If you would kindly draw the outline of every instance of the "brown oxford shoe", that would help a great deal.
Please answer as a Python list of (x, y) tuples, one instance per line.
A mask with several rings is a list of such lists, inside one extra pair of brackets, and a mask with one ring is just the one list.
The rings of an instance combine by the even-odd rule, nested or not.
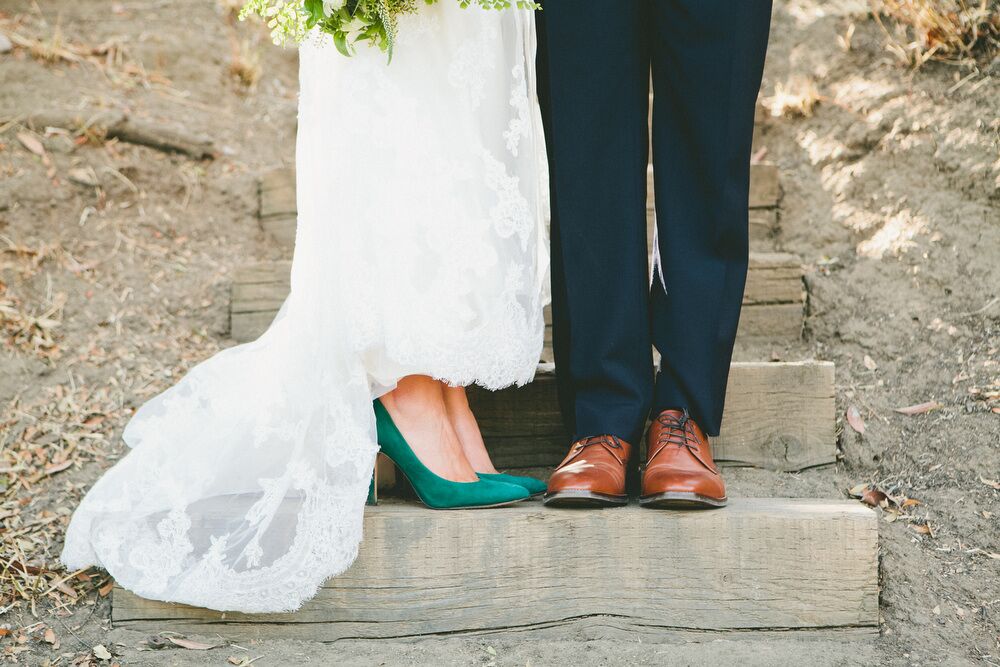
[(647, 438), (647, 462), (642, 475), (642, 490), (639, 505), (656, 509), (689, 509), (722, 507), (727, 504), (725, 484), (711, 454), (707, 436), (685, 410), (665, 410), (659, 414), (650, 427)]
[(579, 440), (572, 445), (569, 453), (549, 479), (547, 492), (544, 497), (545, 505), (568, 507), (595, 507), (625, 505), (629, 502), (626, 487), (626, 474), (632, 449), (630, 443), (610, 435), (599, 435)]

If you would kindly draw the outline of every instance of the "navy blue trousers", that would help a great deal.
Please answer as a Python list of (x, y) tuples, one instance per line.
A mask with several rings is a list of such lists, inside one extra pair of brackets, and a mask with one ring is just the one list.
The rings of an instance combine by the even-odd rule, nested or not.
[[(718, 434), (747, 271), (749, 170), (755, 103), (761, 80), (770, 22), (771, 0), (545, 0), (538, 16), (538, 80), (550, 167), (552, 215), (553, 333), (560, 401), (567, 426), (576, 437), (611, 433), (637, 445), (650, 409), (686, 408), (710, 436)], [(649, 281), (646, 225), (646, 172), (649, 155), (649, 81), (653, 81), (652, 138), (660, 267)], [(662, 363), (654, 375), (651, 347), (660, 351)]]

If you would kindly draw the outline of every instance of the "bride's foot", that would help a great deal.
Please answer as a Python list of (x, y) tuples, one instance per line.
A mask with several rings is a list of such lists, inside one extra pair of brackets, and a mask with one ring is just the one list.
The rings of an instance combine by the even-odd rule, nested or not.
[(503, 474), (497, 471), (487, 451), (483, 437), (477, 421), (468, 403), (465, 388), (443, 386), (444, 400), (452, 425), (460, 440), (466, 458), (483, 479), (491, 481), (517, 485), (523, 488), (532, 496), (538, 496), (545, 492), (547, 485), (536, 478)]
[(468, 403), (465, 387), (453, 387), (442, 385), (444, 402), (450, 422), (461, 444), (465, 457), (476, 472), (490, 474), (498, 473), (488, 454), (478, 423)]
[(458, 482), (475, 482), (479, 480), (475, 469), (464, 453), (462, 443), (452, 424), (445, 402), (442, 383), (425, 376), (409, 376), (399, 381), (397, 388), (380, 398), (381, 402), (410, 447), (423, 464), (435, 474), (447, 480)]

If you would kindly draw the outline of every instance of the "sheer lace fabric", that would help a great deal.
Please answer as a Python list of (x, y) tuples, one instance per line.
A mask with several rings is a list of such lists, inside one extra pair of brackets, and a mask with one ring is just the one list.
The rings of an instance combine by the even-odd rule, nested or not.
[(404, 20), (392, 65), (381, 53), (365, 48), (348, 60), (318, 36), (301, 46), (297, 193), (299, 217), (290, 295), (269, 330), (257, 341), (227, 349), (192, 369), (177, 385), (143, 405), (123, 435), (132, 450), (94, 485), (72, 518), (61, 557), (69, 569), (98, 564), (139, 596), (231, 611), (274, 612), (295, 610), (328, 579), (348, 568), (358, 553), (366, 494), (377, 449), (371, 401), (408, 374), (427, 374), (459, 386), (475, 383), (494, 389), (531, 380), (541, 350), (546, 279), (543, 145), (533, 85), (533, 16), (523, 11), (487, 12), (444, 1)]

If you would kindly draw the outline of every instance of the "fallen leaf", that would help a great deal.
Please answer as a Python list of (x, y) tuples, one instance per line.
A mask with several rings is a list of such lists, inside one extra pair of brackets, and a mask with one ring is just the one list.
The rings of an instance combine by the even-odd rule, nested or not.
[(18, 561), (13, 561), (11, 564), (12, 569), (18, 570), (26, 574), (33, 575), (39, 575), (48, 572), (43, 568), (24, 564)]
[(921, 534), (933, 536), (932, 530), (929, 524), (911, 524), (910, 527), (916, 532)]
[(905, 498), (900, 505), (901, 507), (905, 508), (922, 504), (921, 501), (915, 499), (909, 498)]
[(62, 580), (53, 584), (53, 587), (63, 593), (69, 596), (75, 600), (78, 596), (77, 592)]
[(852, 405), (848, 409), (846, 415), (847, 422), (851, 426), (853, 430), (862, 435), (865, 433), (865, 424), (857, 407)]
[(106, 661), (110, 661), (113, 657), (109, 650), (104, 646), (99, 644), (93, 647), (92, 651), (93, 651), (94, 656), (100, 660)]
[(75, 168), (68, 171), (67, 175), (71, 181), (86, 186), (95, 187), (101, 183), (92, 168)]
[(46, 152), (41, 142), (32, 133), (23, 130), (16, 135), (21, 144), (32, 153), (43, 158)]
[(886, 523), (893, 523), (898, 519), (899, 515), (894, 512), (885, 512), (883, 519)]
[(865, 355), (863, 362), (867, 369), (873, 371), (877, 369), (878, 367), (877, 363), (868, 355)]
[(926, 413), (944, 406), (935, 401), (931, 401), (902, 408), (895, 409), (895, 412), (909, 416), (912, 416)]
[(98, 594), (102, 597), (106, 597), (113, 589), (115, 581), (112, 579), (98, 589)]
[(235, 665), (238, 667), (246, 667), (252, 664), (264, 656), (260, 656), (252, 659), (247, 656), (243, 657), (231, 656), (226, 660), (230, 664)]
[(43, 640), (47, 643), (54, 645), (58, 644), (57, 643), (57, 639), (54, 630), (51, 628), (47, 628), (43, 635)]
[(82, 424), (89, 427), (98, 426), (104, 422), (106, 418), (106, 415), (100, 414), (92, 414), (83, 421)]
[(996, 490), (1000, 490), (1000, 482), (991, 479), (987, 479), (981, 476), (980, 476), (979, 480), (983, 483), (991, 487)]
[(166, 639), (172, 643), (180, 647), (191, 650), (210, 650), (222, 646), (219, 644), (209, 644), (178, 637), (167, 637)]
[(887, 506), (888, 502), (886, 494), (877, 488), (874, 489), (870, 488), (862, 492), (861, 501), (873, 507), (883, 507)]
[(68, 460), (63, 462), (46, 466), (43, 473), (47, 476), (52, 475), (65, 470), (72, 466), (73, 460)]
[(861, 498), (863, 493), (869, 488), (869, 484), (860, 484), (855, 486), (848, 490), (848, 494), (850, 497), (858, 499)]
[(0, 628), (0, 637), (4, 637), (10, 634), (11, 634), (11, 630), (7, 628)]

